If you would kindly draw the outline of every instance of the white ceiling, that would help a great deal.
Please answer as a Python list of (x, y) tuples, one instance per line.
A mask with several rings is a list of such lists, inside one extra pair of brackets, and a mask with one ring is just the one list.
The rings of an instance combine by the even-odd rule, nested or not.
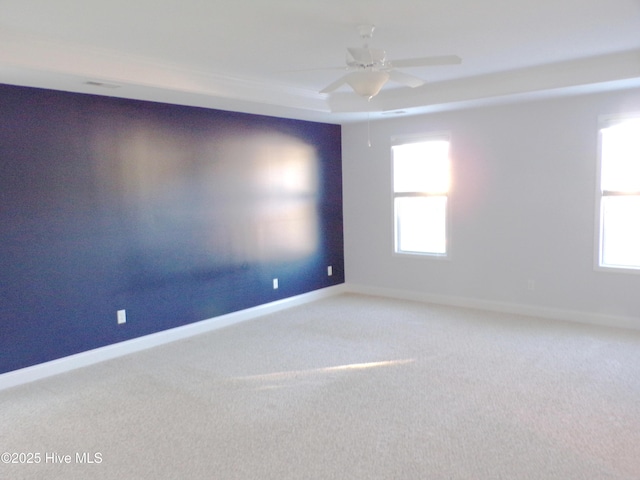
[[(640, 86), (640, 0), (198, 0), (0, 0), (0, 82), (233, 110), (336, 123), (351, 121), (388, 115), (421, 113), (514, 98)], [(346, 46), (362, 46), (356, 28), (359, 24), (376, 24), (372, 47), (385, 48), (389, 60), (455, 53), (464, 59), (461, 65), (403, 69), (428, 81), (426, 85), (414, 89), (389, 85), (369, 103), (345, 86), (331, 95), (317, 93), (345, 72), (322, 68), (344, 66)], [(118, 89), (86, 85), (87, 81), (118, 85)]]

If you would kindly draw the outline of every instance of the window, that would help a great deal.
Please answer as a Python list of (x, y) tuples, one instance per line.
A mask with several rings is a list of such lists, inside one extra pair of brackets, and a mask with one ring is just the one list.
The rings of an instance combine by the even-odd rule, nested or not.
[(600, 170), (598, 199), (599, 213), (599, 244), (598, 266), (625, 269), (640, 269), (640, 116), (632, 118), (609, 118), (602, 121), (600, 132)]
[(449, 168), (449, 136), (438, 136), (415, 142), (398, 144), (392, 147), (393, 200), (394, 220), (394, 248), (396, 253), (425, 255), (447, 257), (447, 208), (450, 179)]

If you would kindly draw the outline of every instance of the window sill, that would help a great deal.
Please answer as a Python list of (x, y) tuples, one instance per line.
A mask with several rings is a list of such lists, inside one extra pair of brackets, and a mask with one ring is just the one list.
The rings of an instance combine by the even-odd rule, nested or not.
[(451, 258), (450, 254), (436, 254), (430, 253), (408, 252), (393, 252), (391, 256), (402, 258), (408, 258), (415, 259), (413, 258), (423, 259), (440, 260), (438, 261), (446, 260), (450, 260)]
[(629, 274), (636, 275), (640, 275), (640, 267), (611, 266), (605, 265), (597, 265), (593, 268), (596, 272), (615, 273)]

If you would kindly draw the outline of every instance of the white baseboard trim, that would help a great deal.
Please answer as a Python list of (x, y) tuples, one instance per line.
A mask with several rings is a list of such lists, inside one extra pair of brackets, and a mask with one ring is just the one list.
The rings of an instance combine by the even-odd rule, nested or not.
[(101, 362), (208, 332), (290, 308), (339, 294), (345, 291), (345, 285), (341, 284), (329, 287), (236, 312), (231, 313), (194, 323), (109, 345), (40, 364), (5, 373), (0, 375), (0, 391), (5, 389), (24, 384)]
[(484, 310), (503, 313), (507, 313), (563, 321), (593, 325), (636, 330), (640, 330), (640, 318), (610, 315), (595, 313), (543, 307), (529, 305), (506, 303), (470, 298), (431, 294), (413, 291), (409, 291), (347, 283), (344, 289), (348, 292), (406, 300)]

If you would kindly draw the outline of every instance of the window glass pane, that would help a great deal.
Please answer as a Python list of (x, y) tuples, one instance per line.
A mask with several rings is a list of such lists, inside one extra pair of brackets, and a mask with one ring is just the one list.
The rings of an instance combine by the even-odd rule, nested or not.
[(434, 196), (432, 197), (396, 197), (395, 202), (396, 240), (396, 252), (407, 252), (441, 254), (446, 253), (446, 208), (447, 198), (443, 196)]
[(394, 192), (400, 193), (405, 192), (446, 193), (449, 187), (449, 162), (448, 158), (449, 142), (444, 140), (436, 140), (424, 142), (399, 145), (393, 147), (393, 162)]
[(640, 191), (640, 120), (630, 120), (601, 130), (601, 186), (603, 190), (618, 191)]
[(602, 200), (602, 244), (601, 261), (603, 266), (640, 267), (640, 226), (638, 222), (640, 218), (640, 196), (604, 196)]

